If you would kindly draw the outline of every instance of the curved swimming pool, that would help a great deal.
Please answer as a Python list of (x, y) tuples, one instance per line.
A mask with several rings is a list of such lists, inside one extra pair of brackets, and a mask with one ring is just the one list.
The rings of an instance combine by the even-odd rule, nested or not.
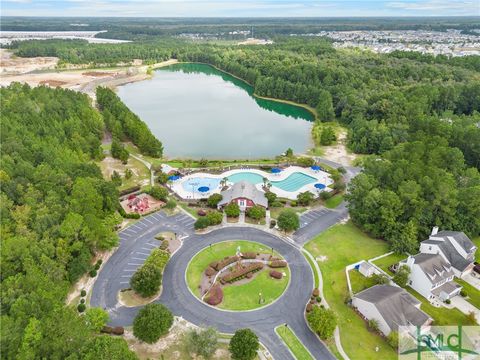
[[(317, 182), (317, 179), (311, 176), (305, 174), (301, 172), (294, 172), (286, 178), (279, 181), (271, 180), (271, 185), (288, 192), (292, 192), (296, 191), (306, 185), (312, 183)], [(255, 185), (263, 182), (263, 176), (259, 174), (251, 172), (239, 172), (228, 177), (228, 180), (233, 183), (236, 183), (240, 181), (247, 181)]]
[(182, 186), (185, 191), (189, 192), (193, 192), (197, 194), (200, 193), (198, 190), (200, 187), (207, 187), (212, 191), (217, 189), (220, 185), (220, 179), (207, 177), (196, 177), (184, 181), (182, 182)]

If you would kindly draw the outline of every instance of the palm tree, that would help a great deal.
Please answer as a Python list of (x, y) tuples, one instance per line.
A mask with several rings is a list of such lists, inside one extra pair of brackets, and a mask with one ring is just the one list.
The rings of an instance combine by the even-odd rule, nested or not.
[(222, 179), (220, 183), (222, 187), (225, 187), (227, 185), (228, 179), (229, 178), (226, 177), (222, 178)]

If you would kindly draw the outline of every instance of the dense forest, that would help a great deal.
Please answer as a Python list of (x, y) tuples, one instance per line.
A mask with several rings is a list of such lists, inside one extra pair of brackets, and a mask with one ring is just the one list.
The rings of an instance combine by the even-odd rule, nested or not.
[(161, 157), (163, 153), (163, 148), (162, 144), (151, 132), (147, 125), (123, 103), (115, 93), (111, 89), (103, 87), (97, 87), (96, 92), (96, 97), (98, 106), (103, 116), (107, 130), (111, 132), (112, 136), (116, 139), (123, 141), (131, 140), (139, 149), (141, 153), (154, 157)]
[(98, 34), (96, 37), (132, 40), (150, 40), (164, 36), (174, 36), (185, 33), (197, 33), (211, 35), (221, 39), (242, 39), (246, 36), (239, 31), (250, 31), (253, 26), (255, 37), (273, 37), (294, 34), (307, 34), (330, 30), (342, 31), (363, 30), (424, 30), (445, 31), (453, 28), (468, 32), (479, 27), (478, 17), (430, 17), (364, 18), (253, 18), (87, 18), (47, 18), (1, 17), (0, 30), (5, 31), (77, 31), (81, 30), (98, 31), (107, 31)]
[[(394, 249), (411, 251), (419, 240), (423, 239), (434, 224), (446, 229), (462, 230), (471, 236), (480, 234), (480, 196), (470, 196), (479, 193), (480, 143), (480, 56), (471, 56), (458, 58), (436, 57), (414, 53), (395, 52), (387, 55), (352, 49), (334, 49), (327, 39), (277, 38), (275, 44), (267, 46), (235, 46), (191, 43), (171, 40), (121, 45), (92, 45), (75, 41), (33, 41), (13, 44), (14, 51), (23, 56), (54, 55), (67, 62), (96, 64), (101, 63), (127, 62), (137, 57), (151, 63), (171, 58), (181, 61), (207, 63), (232, 74), (251, 84), (258, 95), (289, 100), (316, 108), (318, 121), (338, 121), (348, 129), (348, 146), (353, 152), (372, 155), (374, 160), (366, 160), (363, 174), (354, 180), (349, 197), (352, 219), (365, 230), (391, 242)], [(380, 154), (382, 161), (375, 161)]]
[(88, 96), (73, 91), (43, 87), (31, 88), (26, 85), (15, 84), (0, 90), (2, 119), (1, 126), (1, 226), (2, 240), (1, 263), (2, 318), (1, 357), (7, 359), (102, 359), (110, 353), (114, 359), (135, 359), (135, 355), (131, 353), (123, 340), (98, 335), (102, 323), (94, 319), (108, 317), (102, 309), (89, 309), (85, 316), (79, 316), (75, 308), (63, 306), (70, 285), (92, 267), (91, 261), (94, 251), (109, 249), (117, 244), (118, 238), (115, 228), (121, 219), (117, 216), (118, 194), (113, 184), (104, 180), (99, 168), (93, 161), (102, 158), (101, 139), (105, 126), (101, 115), (92, 106)]

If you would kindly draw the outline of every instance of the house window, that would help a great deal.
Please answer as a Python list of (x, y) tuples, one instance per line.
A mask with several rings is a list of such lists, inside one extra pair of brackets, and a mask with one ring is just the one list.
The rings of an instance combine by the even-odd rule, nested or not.
[(429, 246), (429, 250), (432, 250), (432, 246)]
[(242, 207), (246, 207), (246, 201), (244, 199), (240, 199), (239, 202), (239, 206)]
[(409, 285), (412, 285), (412, 280), (409, 280)]

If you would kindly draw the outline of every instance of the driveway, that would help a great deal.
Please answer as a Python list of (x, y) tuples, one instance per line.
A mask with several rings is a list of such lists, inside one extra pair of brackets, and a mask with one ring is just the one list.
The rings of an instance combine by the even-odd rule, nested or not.
[[(154, 235), (163, 230), (175, 231), (181, 236), (185, 236), (182, 247), (173, 255), (165, 269), (163, 277), (163, 291), (158, 301), (168, 307), (174, 314), (200, 326), (215, 326), (220, 332), (233, 333), (238, 329), (248, 327), (257, 333), (260, 339), (276, 360), (294, 359), (273, 329), (277, 326), (286, 322), (316, 359), (335, 359), (327, 348), (309, 329), (304, 318), (304, 308), (309, 299), (313, 286), (313, 275), (310, 266), (297, 247), (290, 244), (273, 235), (254, 228), (244, 227), (232, 227), (220, 229), (204, 235), (194, 234), (185, 214), (167, 217), (162, 213), (156, 213), (120, 232), (121, 240), (120, 247), (105, 264), (94, 286), (90, 305), (105, 308), (110, 314), (110, 325), (130, 326), (139, 309), (120, 306), (117, 301), (117, 294), (120, 289), (127, 287), (129, 279), (137, 267), (141, 265), (155, 244)], [(236, 239), (252, 240), (274, 248), (288, 261), (291, 272), (291, 281), (285, 293), (275, 302), (263, 308), (246, 312), (231, 312), (219, 310), (209, 306), (196, 298), (188, 289), (185, 278), (186, 269), (191, 258), (203, 248), (218, 242)]]

